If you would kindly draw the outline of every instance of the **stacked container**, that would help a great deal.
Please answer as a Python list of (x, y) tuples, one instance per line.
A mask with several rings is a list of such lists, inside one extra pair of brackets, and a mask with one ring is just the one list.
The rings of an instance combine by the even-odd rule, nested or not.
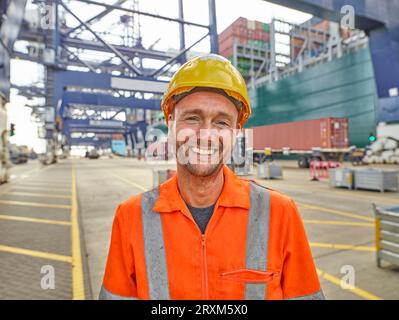
[[(268, 24), (257, 21), (247, 20), (246, 18), (240, 17), (222, 32), (219, 36), (219, 53), (232, 61), (233, 59), (233, 48), (235, 43), (249, 46), (255, 49), (261, 49), (266, 50), (270, 48), (270, 25)], [(238, 68), (245, 78), (249, 73), (250, 65), (250, 59), (241, 57), (237, 63)]]
[[(327, 43), (329, 39), (328, 35), (330, 31), (330, 26), (331, 22), (317, 17), (313, 17), (308, 21), (304, 22), (301, 26), (305, 27), (309, 26), (314, 29), (319, 31), (311, 31), (310, 34), (311, 38), (318, 41), (322, 43)], [(293, 41), (291, 49), (293, 50), (292, 54), (296, 59), (302, 47), (306, 41), (301, 37), (293, 37), (292, 40)], [(324, 49), (322, 45), (320, 44), (313, 43), (311, 50), (309, 54), (313, 57), (319, 55)], [(354, 33), (354, 31), (348, 28), (340, 28), (340, 35), (342, 39), (347, 39), (351, 37)], [(309, 33), (304, 30), (300, 32), (303, 37), (309, 36)]]
[(264, 23), (257, 21), (248, 20), (245, 18), (240, 17), (222, 32), (219, 36), (219, 48), (220, 54), (228, 58), (232, 57), (233, 53), (233, 46), (234, 42), (241, 44), (248, 45), (252, 44), (257, 46), (267, 48), (270, 41), (270, 28), (269, 24)]

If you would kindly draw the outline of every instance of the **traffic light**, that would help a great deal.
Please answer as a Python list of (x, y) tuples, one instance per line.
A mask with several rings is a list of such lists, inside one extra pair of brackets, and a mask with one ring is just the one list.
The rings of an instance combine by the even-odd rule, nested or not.
[(10, 136), (14, 136), (15, 134), (15, 124), (11, 123), (10, 126)]
[(375, 134), (371, 133), (369, 135), (369, 142), (373, 143), (374, 142), (376, 141), (376, 137)]

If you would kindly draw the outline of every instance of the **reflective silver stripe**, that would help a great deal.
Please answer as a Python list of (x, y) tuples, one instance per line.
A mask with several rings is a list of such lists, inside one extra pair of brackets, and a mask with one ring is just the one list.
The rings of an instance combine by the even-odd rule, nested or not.
[(325, 300), (325, 297), (322, 290), (321, 290), (317, 292), (316, 293), (304, 296), (302, 296), (291, 298), (285, 299), (288, 300)]
[[(250, 205), (248, 222), (246, 246), (246, 268), (249, 269), (262, 270), (267, 271), (267, 259), (268, 249), (270, 196), (268, 190), (251, 182), (250, 185)], [(266, 299), (266, 283), (247, 283), (245, 289), (245, 300), (262, 300)]]
[(104, 286), (102, 286), (100, 292), (99, 296), (99, 300), (137, 300), (137, 298), (133, 297), (125, 297), (114, 294), (113, 294), (107, 290)]
[(158, 197), (159, 193), (158, 187), (142, 194), (142, 199), (141, 203), (144, 246), (146, 266), (149, 290), (149, 298), (152, 300), (169, 300), (170, 298), (166, 261), (166, 256), (164, 242), (162, 226), (161, 214), (151, 211)]

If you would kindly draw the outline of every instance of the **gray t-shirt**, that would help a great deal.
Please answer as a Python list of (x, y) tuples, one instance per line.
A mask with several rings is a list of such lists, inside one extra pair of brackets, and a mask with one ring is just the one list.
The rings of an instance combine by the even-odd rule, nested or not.
[(209, 206), (211, 207), (201, 208), (197, 208), (187, 205), (187, 206), (193, 217), (193, 218), (197, 224), (203, 235), (205, 232), (205, 230), (208, 223), (213, 213), (213, 212), (215, 205)]

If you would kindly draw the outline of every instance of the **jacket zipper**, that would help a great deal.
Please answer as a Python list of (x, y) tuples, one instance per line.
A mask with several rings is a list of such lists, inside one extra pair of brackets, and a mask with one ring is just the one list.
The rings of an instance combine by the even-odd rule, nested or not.
[(209, 296), (208, 275), (207, 259), (206, 252), (206, 235), (208, 227), (213, 219), (216, 211), (218, 207), (218, 204), (216, 203), (214, 211), (206, 229), (204, 235), (192, 217), (190, 220), (196, 225), (197, 229), (201, 235), (201, 241), (202, 261), (202, 299), (207, 300), (209, 300)]
[(203, 286), (202, 284), (203, 292), (203, 299), (208, 299), (208, 274), (207, 265), (206, 248), (205, 235), (203, 234), (201, 235), (202, 249), (202, 262), (203, 260), (202, 269), (202, 278)]

